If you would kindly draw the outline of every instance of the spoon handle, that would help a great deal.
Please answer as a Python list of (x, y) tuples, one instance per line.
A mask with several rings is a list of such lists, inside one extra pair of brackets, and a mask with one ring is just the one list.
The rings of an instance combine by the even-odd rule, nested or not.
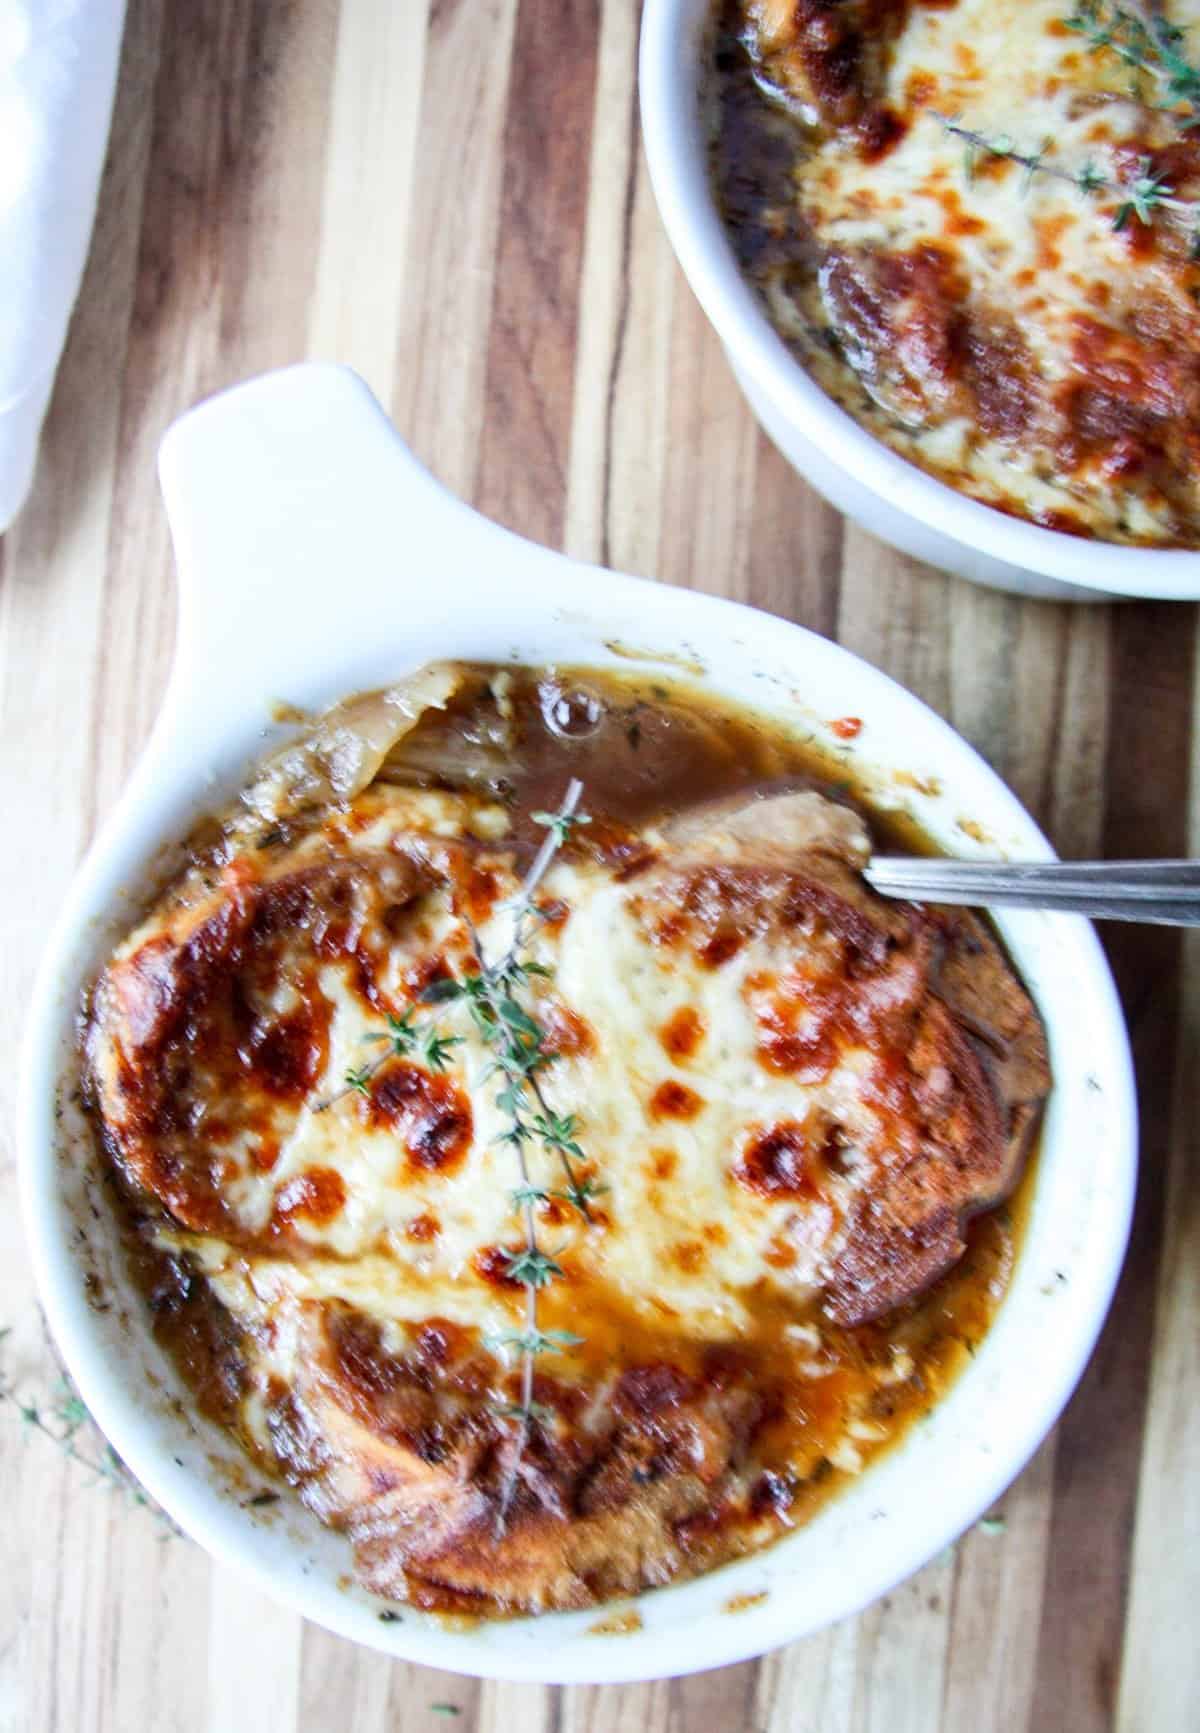
[(913, 857), (874, 857), (864, 875), (876, 892), (889, 897), (956, 904), (1027, 907), (1082, 914), (1094, 918), (1177, 926), (1200, 926), (1200, 861), (1128, 861), (1020, 863)]

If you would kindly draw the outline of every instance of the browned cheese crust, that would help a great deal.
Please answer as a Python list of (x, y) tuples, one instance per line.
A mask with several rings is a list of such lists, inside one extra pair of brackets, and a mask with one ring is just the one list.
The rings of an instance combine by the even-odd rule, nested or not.
[[(1194, 242), (1200, 183), (1200, 142), (1186, 105), (1163, 103), (1152, 72), (1135, 77), (1117, 52), (1096, 52), (1064, 22), (1071, 8), (1028, 0), (728, 0), (719, 10), (714, 168), (717, 193), (744, 269), (763, 292), (771, 318), (817, 381), (885, 443), (970, 495), (1054, 529), (1126, 543), (1193, 547), (1200, 543), (1200, 262)], [(1194, 0), (1176, 0), (1170, 18), (1187, 31), (1200, 16)], [(1137, 185), (1157, 187), (1148, 205), (1128, 202)], [(1100, 177), (1088, 194), (1078, 176)]]
[[(323, 971), (340, 968), (364, 1014), (383, 1016), (434, 978), (470, 968), (470, 922), (484, 922), (515, 872), (510, 845), (403, 831), (354, 851), (355, 805), (300, 851), (244, 848), (171, 894), (158, 918), (108, 966), (96, 988), (89, 1042), (91, 1080), (105, 1144), (124, 1184), (159, 1320), (206, 1404), (353, 1541), (360, 1577), (376, 1591), (431, 1606), (488, 1611), (580, 1606), (689, 1574), (763, 1543), (804, 1517), (823, 1485), (937, 1391), (952, 1362), (938, 1331), (952, 1317), (961, 1335), (984, 1327), (1009, 1253), (985, 1234), (957, 1274), (973, 1220), (1015, 1186), (1049, 1080), (1039, 1017), (989, 929), (969, 915), (883, 903), (863, 885), (859, 820), (808, 795), (725, 805), (656, 831), (600, 822), (571, 858), (620, 908), (656, 966), (736, 992), (763, 1085), (796, 1093), (797, 1115), (749, 1125), (739, 1147), (712, 1156), (729, 1205), (777, 1210), (781, 1233), (739, 1300), (748, 1321), (725, 1333), (634, 1301), (606, 1276), (606, 1251), (624, 1231), (622, 1189), (602, 1198), (590, 1229), (563, 1252), (564, 1282), (546, 1293), (547, 1322), (588, 1334), (569, 1364), (548, 1361), (535, 1378), (539, 1419), (521, 1445), (498, 1411), (514, 1380), (479, 1330), (440, 1314), (447, 1296), (477, 1288), (518, 1320), (520, 1295), (495, 1247), (481, 1251), (430, 1296), (427, 1314), (397, 1326), (327, 1289), (236, 1319), (206, 1286), (178, 1232), (210, 1236), (231, 1272), (352, 1267), (314, 1236), (354, 1212), (353, 1182), (334, 1160), (280, 1183), (267, 1214), (249, 1222), (238, 1185), (270, 1184), (271, 1168), (326, 1078), (334, 1014)], [(338, 1105), (347, 1139), (386, 1126), (403, 1148), (397, 1184), (447, 1185), (475, 1159), (479, 1102), (464, 1068), (440, 1074), (399, 1058), (373, 1077), (363, 1099)], [(688, 1124), (709, 1085), (701, 1066), (649, 1098), (642, 1159), (662, 1164), (671, 1126)], [(854, 1050), (873, 1060), (861, 1093), (870, 1136), (800, 1102)], [(547, 987), (543, 1018), (581, 1065), (606, 1031)], [(684, 1067), (701, 1036), (700, 1012), (685, 1006), (662, 1033), (662, 1048)], [(827, 1238), (813, 1283), (790, 1287), (809, 1233)], [(404, 1231), (437, 1255), (439, 1210), (426, 1204)], [(584, 915), (548, 905), (547, 946)], [(422, 925), (435, 905), (452, 911), (434, 946)], [(950, 1283), (933, 1315), (918, 1297), (941, 1277)], [(251, 1391), (260, 1407), (257, 1431), (242, 1410)], [(548, 1202), (546, 1224), (563, 1233), (561, 1206)], [(697, 1220), (695, 1244), (725, 1231)], [(737, 973), (760, 950), (773, 965)]]

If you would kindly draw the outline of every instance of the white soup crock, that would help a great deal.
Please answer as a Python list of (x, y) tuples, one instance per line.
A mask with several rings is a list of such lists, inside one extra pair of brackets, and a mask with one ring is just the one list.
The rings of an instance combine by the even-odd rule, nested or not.
[(395, 1656), (468, 1674), (541, 1681), (617, 1681), (690, 1672), (755, 1655), (857, 1610), (938, 1553), (997, 1498), (1052, 1426), (1086, 1363), (1113, 1291), (1127, 1235), (1135, 1166), (1135, 1115), (1125, 1028), (1095, 934), (1078, 918), (1014, 911), (998, 924), (1046, 1019), (1056, 1082), (1047, 1114), (1028, 1236), (999, 1319), (951, 1393), (903, 1443), (782, 1544), (698, 1580), (639, 1597), (621, 1634), (597, 1634), (597, 1611), (453, 1628), (407, 1608), (391, 1609), (349, 1585), (350, 1547), (286, 1496), (267, 1509), (248, 1502), (260, 1482), (219, 1429), (197, 1419), (122, 1268), (111, 1204), (74, 1097), (79, 996), (114, 942), (134, 920), (190, 823), (233, 793), (256, 757), (284, 732), (270, 718), (278, 700), (309, 708), (388, 682), (436, 657), (629, 667), (631, 654), (669, 676), (682, 659), (712, 691), (753, 705), (836, 746), (828, 721), (853, 713), (864, 725), (850, 752), (882, 799), (908, 806), (947, 851), (1047, 858), (1047, 842), (996, 776), (950, 728), (902, 688), (834, 644), (778, 619), (721, 600), (575, 563), (493, 526), (446, 493), (413, 460), (360, 380), (337, 367), (303, 366), (266, 376), (200, 405), (166, 434), (160, 467), (178, 563), (180, 602), (175, 664), (157, 725), (127, 792), (78, 874), (45, 954), (29, 1016), (19, 1111), (19, 1160), (29, 1241), (47, 1318), (86, 1403), (121, 1457), (178, 1524), (219, 1559), (318, 1624)]

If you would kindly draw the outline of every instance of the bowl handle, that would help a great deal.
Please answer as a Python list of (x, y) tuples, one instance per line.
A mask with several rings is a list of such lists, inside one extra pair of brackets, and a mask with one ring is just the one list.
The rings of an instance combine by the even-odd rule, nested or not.
[[(437, 578), (439, 571), (470, 558), (488, 526), (471, 510), (443, 489), (413, 457), (362, 380), (346, 367), (304, 363), (266, 374), (205, 400), (170, 426), (162, 442), (158, 465), (179, 573), (179, 621), (171, 692), (176, 701), (221, 690), (267, 689), (278, 671), (292, 671), (315, 638), (330, 648), (351, 621), (360, 632), (386, 590), (393, 607), (398, 586)], [(399, 525), (405, 558), (395, 557)]]

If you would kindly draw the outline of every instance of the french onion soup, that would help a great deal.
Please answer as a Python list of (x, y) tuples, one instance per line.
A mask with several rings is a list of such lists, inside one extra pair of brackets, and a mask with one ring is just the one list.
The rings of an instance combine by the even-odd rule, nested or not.
[(845, 768), (780, 724), (689, 687), (604, 672), (433, 665), (391, 688), (339, 704), (259, 771), (235, 808), (196, 831), (185, 868), (108, 960), (91, 994), (85, 1035), (88, 1090), (139, 1288), (199, 1407), (351, 1541), (360, 1581), (382, 1596), (437, 1610), (491, 1615), (585, 1606), (706, 1570), (792, 1530), (935, 1403), (997, 1311), (1016, 1255), (1017, 1187), (1050, 1082), (1041, 1021), (993, 932), (971, 913), (883, 902), (860, 871), (885, 823), (850, 798)]
[(723, 0), (716, 11), (708, 102), (715, 196), (744, 274), (761, 294), (771, 321), (813, 380), (885, 445), (975, 499), (1056, 530), (1145, 547), (1200, 547), (1200, 109), (1200, 0), (1118, 6), (1107, 0)]

